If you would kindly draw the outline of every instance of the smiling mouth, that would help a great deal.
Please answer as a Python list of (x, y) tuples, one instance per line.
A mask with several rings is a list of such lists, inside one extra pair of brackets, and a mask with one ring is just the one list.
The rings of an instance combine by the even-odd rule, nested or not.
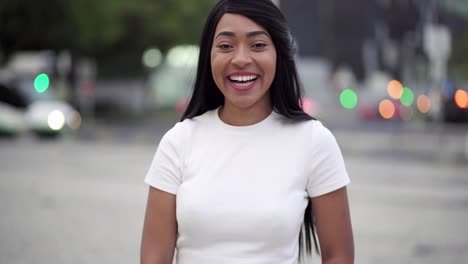
[(254, 75), (249, 75), (251, 76), (230, 76), (229, 79), (230, 81), (235, 83), (238, 84), (246, 84), (254, 82), (258, 77)]
[(230, 76), (228, 77), (229, 81), (233, 84), (234, 88), (249, 88), (258, 78), (258, 76), (252, 75), (245, 75), (241, 76)]
[(231, 81), (234, 85), (242, 87), (247, 87), (255, 82), (256, 79), (249, 81)]

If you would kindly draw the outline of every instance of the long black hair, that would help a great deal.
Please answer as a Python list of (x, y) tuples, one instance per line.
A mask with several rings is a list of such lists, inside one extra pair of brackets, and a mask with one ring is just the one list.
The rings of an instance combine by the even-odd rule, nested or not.
[[(302, 121), (314, 119), (302, 110), (300, 102), (302, 91), (294, 59), (295, 53), (295, 45), (284, 17), (280, 10), (269, 0), (220, 0), (213, 8), (208, 16), (200, 41), (200, 49), (197, 72), (192, 96), (181, 120), (198, 116), (210, 110), (216, 109), (224, 104), (224, 96), (213, 81), (210, 56), (216, 27), (222, 16), (227, 13), (243, 15), (266, 29), (271, 37), (277, 53), (276, 72), (270, 88), (270, 99), (274, 111), (293, 120)], [(307, 254), (312, 254), (312, 240), (317, 252), (319, 252), (314, 225), (314, 220), (310, 198), (305, 211), (303, 226), (299, 238), (299, 255), (304, 249)]]

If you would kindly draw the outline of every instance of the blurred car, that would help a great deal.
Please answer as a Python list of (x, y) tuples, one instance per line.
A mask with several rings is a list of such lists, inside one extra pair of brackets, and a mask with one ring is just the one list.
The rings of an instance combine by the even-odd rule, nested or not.
[[(357, 106), (358, 115), (361, 120), (368, 121), (374, 120), (383, 119), (383, 118), (379, 112), (379, 106), (382, 101), (389, 98), (386, 91), (387, 84), (391, 81), (391, 77), (387, 74), (383, 72), (374, 72), (365, 82), (362, 89), (356, 91), (359, 99)], [(395, 113), (394, 112), (392, 118), (396, 118)]]
[(52, 87), (41, 93), (37, 92), (34, 87), (34, 79), (29, 77), (20, 77), (16, 76), (8, 81), (2, 81), (1, 86), (3, 91), (2, 100), (3, 104), (1, 109), (0, 120), (3, 124), (4, 130), (8, 133), (15, 134), (22, 131), (31, 131), (41, 136), (57, 136), (67, 131), (71, 131), (80, 127), (81, 123), (81, 115), (72, 106), (58, 99)]
[[(390, 75), (384, 72), (374, 72), (364, 83), (364, 88), (357, 91), (359, 100), (357, 105), (358, 115), (360, 119), (365, 121), (378, 120), (399, 120), (406, 121), (411, 119), (414, 111), (413, 108), (412, 103), (408, 106), (403, 105), (400, 99), (392, 98), (389, 93), (388, 88), (391, 82), (395, 82)], [(396, 81), (401, 88), (403, 88), (401, 83)]]
[(383, 119), (402, 120), (406, 120), (407, 111), (408, 113), (412, 109), (403, 105), (399, 102), (401, 101), (385, 97), (382, 98), (371, 100), (363, 98), (358, 105), (358, 110), (359, 118), (363, 120), (376, 120)]
[(468, 92), (467, 88), (468, 84), (465, 84), (458, 87), (454, 81), (446, 80), (442, 86), (440, 99), (441, 101), (441, 114), (443, 122), (468, 122)]
[(15, 136), (25, 131), (26, 127), (25, 114), (27, 105), (25, 99), (15, 90), (10, 89), (9, 87), (1, 83), (0, 84), (0, 136)]

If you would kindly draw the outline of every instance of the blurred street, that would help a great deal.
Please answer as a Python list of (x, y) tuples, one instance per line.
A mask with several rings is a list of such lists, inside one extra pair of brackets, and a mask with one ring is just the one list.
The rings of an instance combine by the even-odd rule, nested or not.
[[(162, 133), (170, 127), (170, 122), (127, 125), (97, 123), (92, 125), (84, 123), (79, 135), (49, 140), (37, 140), (32, 136), (0, 141), (0, 165), (2, 169), (0, 188), (0, 210), (2, 216), (0, 222), (0, 263), (137, 263), (147, 187), (143, 184), (143, 178), (150, 163)], [(329, 124), (342, 148), (352, 182), (349, 189), (356, 248), (356, 263), (364, 264), (379, 263), (466, 263), (468, 259), (468, 232), (465, 227), (468, 222), (468, 165), (464, 159), (452, 153), (447, 157), (435, 156), (442, 146), (437, 143), (434, 131), (420, 132), (417, 127), (407, 128), (392, 126), (394, 130), (371, 129), (371, 124), (358, 130), (355, 126)], [(451, 130), (436, 138), (461, 146), (465, 144), (463, 134), (457, 130)], [(411, 133), (412, 128), (419, 133)]]
[[(206, 58), (209, 37), (201, 34), (209, 12), (218, 0), (127, 1), (123, 0), (101, 1), (37, 1), (0, 1), (0, 264), (139, 263), (140, 243), (148, 187), (143, 182), (161, 137), (177, 122), (187, 106), (196, 80), (205, 88), (218, 67), (198, 68)], [(297, 95), (303, 111), (321, 121), (335, 136), (343, 154), (352, 183), (348, 188), (354, 232), (357, 264), (411, 264), (468, 263), (468, 66), (468, 0), (366, 0), (362, 1), (308, 0), (285, 1), (273, 0), (287, 20), (288, 31), (273, 34), (278, 25), (271, 27), (254, 19), (250, 19), (264, 28), (273, 42), (278, 66), (294, 57), (296, 68), (287, 69), (287, 78), (275, 72), (275, 78), (300, 81), (302, 93)], [(254, 58), (260, 54), (254, 43), (249, 56), (254, 59), (242, 71), (253, 71), (249, 82), (271, 72)], [(320, 256), (315, 256), (307, 263), (320, 263)], [(196, 102), (212, 105), (207, 98)], [(230, 73), (231, 82), (241, 81)], [(291, 48), (283, 47), (286, 42), (292, 43)]]

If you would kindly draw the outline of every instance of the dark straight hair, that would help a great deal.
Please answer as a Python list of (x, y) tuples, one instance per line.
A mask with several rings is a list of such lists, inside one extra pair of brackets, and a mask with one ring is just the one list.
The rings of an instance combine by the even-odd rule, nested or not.
[[(192, 95), (187, 107), (182, 116), (181, 120), (201, 115), (206, 112), (218, 108), (224, 104), (224, 96), (213, 81), (210, 56), (216, 27), (222, 16), (227, 13), (245, 16), (267, 30), (271, 37), (277, 53), (276, 72), (270, 88), (270, 99), (274, 111), (292, 120), (303, 121), (314, 119), (303, 111), (300, 102), (302, 91), (294, 59), (295, 53), (295, 45), (284, 17), (278, 7), (269, 0), (220, 0), (214, 7), (209, 14), (201, 36), (198, 66)], [(303, 226), (299, 236), (299, 256), (304, 250), (307, 254), (312, 254), (312, 241), (316, 250), (319, 254), (317, 239), (314, 226), (314, 220), (310, 198), (305, 211)]]

